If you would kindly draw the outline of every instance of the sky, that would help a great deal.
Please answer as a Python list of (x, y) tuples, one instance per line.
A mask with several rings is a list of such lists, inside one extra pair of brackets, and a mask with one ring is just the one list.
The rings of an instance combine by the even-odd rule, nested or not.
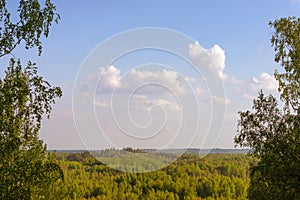
[(136, 148), (233, 148), (233, 139), (237, 132), (238, 111), (243, 111), (251, 108), (252, 100), (261, 88), (266, 93), (277, 94), (277, 84), (273, 76), (274, 70), (282, 70), (273, 60), (274, 54), (270, 39), (273, 30), (268, 26), (268, 22), (282, 17), (293, 16), (299, 17), (300, 9), (300, 0), (249, 1), (231, 0), (187, 1), (106, 1), (90, 0), (54, 1), (62, 20), (52, 27), (48, 38), (43, 40), (43, 54), (38, 58), (36, 50), (25, 51), (19, 47), (13, 54), (24, 61), (31, 60), (38, 64), (40, 73), (53, 85), (61, 86), (64, 96), (55, 103), (51, 119), (44, 121), (40, 136), (50, 149), (90, 149), (132, 146)]

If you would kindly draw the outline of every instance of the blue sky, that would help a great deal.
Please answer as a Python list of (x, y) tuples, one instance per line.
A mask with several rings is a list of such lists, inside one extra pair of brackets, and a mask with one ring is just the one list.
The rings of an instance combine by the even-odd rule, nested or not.
[[(231, 66), (227, 70), (239, 76), (247, 78), (244, 72), (244, 68), (254, 68), (253, 70), (249, 70), (248, 75), (255, 75), (256, 70), (263, 66), (272, 64), (273, 55), (269, 40), (271, 31), (268, 26), (268, 21), (284, 16), (295, 15), (299, 14), (299, 3), (294, 3), (290, 0), (266, 1), (189, 1), (187, 4), (179, 1), (128, 1), (123, 1), (119, 2), (115, 1), (89, 1), (56, 1), (57, 8), (61, 15), (62, 20), (58, 25), (53, 27), (50, 37), (44, 43), (45, 48), (44, 52), (45, 60), (50, 65), (54, 65), (64, 72), (76, 71), (76, 67), (97, 44), (111, 36), (118, 33), (129, 29), (143, 27), (161, 27), (173, 29), (188, 35), (196, 39), (205, 47), (209, 47), (216, 43), (226, 50), (227, 54), (226, 64)], [(73, 77), (69, 76), (68, 81), (72, 81)], [(264, 48), (264, 51), (258, 51)]]
[[(233, 138), (236, 133), (237, 111), (246, 109), (251, 107), (251, 97), (255, 96), (260, 87), (268, 92), (276, 93), (272, 76), (276, 65), (273, 61), (273, 50), (270, 44), (270, 37), (272, 32), (267, 23), (280, 17), (299, 16), (300, 10), (300, 0), (246, 1), (219, 1), (215, 0), (205, 1), (123, 1), (100, 1), (96, 0), (82, 1), (78, 0), (70, 1), (60, 1), (56, 0), (55, 3), (62, 19), (59, 24), (52, 27), (49, 38), (43, 40), (44, 49), (41, 57), (37, 57), (35, 51), (25, 51), (18, 49), (14, 54), (24, 60), (30, 59), (37, 62), (39, 66), (39, 72), (50, 82), (54, 85), (60, 85), (64, 92), (64, 97), (57, 102), (51, 119), (44, 122), (41, 135), (50, 149), (75, 149), (84, 148), (75, 129), (72, 113), (72, 91), (78, 70), (91, 51), (100, 43), (112, 36), (121, 32), (136, 28), (149, 27), (158, 27), (170, 29), (180, 32), (198, 41), (201, 46), (208, 51), (216, 45), (221, 49), (216, 59), (225, 64), (221, 71), (228, 77), (223, 80), (226, 94), (226, 105), (227, 111), (224, 129), (220, 136), (214, 144), (210, 143), (207, 147), (233, 148)], [(118, 77), (118, 70), (124, 73), (120, 68), (121, 62), (112, 68), (114, 72), (108, 75), (107, 80)], [(106, 110), (99, 110), (99, 120), (105, 117)], [(130, 63), (128, 59), (135, 59), (129, 56), (122, 64)], [(109, 66), (99, 66), (105, 72)], [(193, 72), (184, 75), (193, 78)], [(152, 97), (148, 102), (158, 102)], [(173, 145), (182, 147), (178, 142)], [(127, 71), (132, 66), (126, 66)], [(185, 71), (178, 66), (178, 70)], [(139, 147), (137, 143), (131, 145)], [(151, 54), (147, 60), (151, 60)], [(104, 127), (111, 131), (115, 130)]]

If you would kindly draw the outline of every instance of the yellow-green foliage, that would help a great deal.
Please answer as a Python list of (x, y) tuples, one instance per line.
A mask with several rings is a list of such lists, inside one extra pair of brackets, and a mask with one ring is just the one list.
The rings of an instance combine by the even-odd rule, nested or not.
[(56, 188), (56, 193), (60, 199), (160, 199), (219, 199), (246, 199), (246, 192), (249, 181), (248, 177), (249, 159), (245, 154), (238, 154), (232, 155), (228, 154), (218, 155), (209, 155), (201, 159), (196, 155), (185, 155), (169, 166), (158, 171), (146, 173), (130, 173), (120, 172), (104, 165), (96, 159), (87, 157), (83, 160), (79, 161), (69, 161), (68, 159), (77, 158), (84, 154), (78, 154), (71, 156), (65, 156), (58, 155), (60, 158), (60, 164), (64, 171), (65, 175), (65, 181)]

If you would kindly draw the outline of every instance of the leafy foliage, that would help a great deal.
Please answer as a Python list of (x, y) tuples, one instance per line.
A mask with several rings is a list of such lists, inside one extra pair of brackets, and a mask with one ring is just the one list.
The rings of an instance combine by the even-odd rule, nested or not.
[[(63, 178), (63, 173), (53, 156), (46, 151), (46, 147), (38, 137), (38, 133), (41, 127), (42, 118), (44, 115), (49, 116), (56, 98), (62, 95), (60, 88), (52, 86), (41, 77), (37, 75), (37, 68), (34, 63), (29, 62), (26, 68), (22, 68), (20, 60), (15, 59), (11, 59), (4, 78), (0, 80), (0, 187), (0, 199), (37, 199), (42, 198), (51, 199), (52, 192), (49, 189), (60, 180)], [(42, 49), (41, 36), (47, 37), (49, 33), (49, 28), (53, 21), (58, 21), (59, 17), (55, 12), (55, 7), (50, 0), (46, 0), (43, 8), (38, 0), (20, 0), (17, 11), (13, 12), (8, 11), (7, 0), (0, 0), (0, 58), (5, 55), (12, 54), (13, 50), (24, 41), (26, 49), (37, 47), (40, 56)]]
[(27, 67), (23, 70), (22, 69), (20, 61), (11, 60), (10, 65), (6, 71), (6, 75), (4, 79), (0, 81), (0, 144), (1, 148), (0, 153), (0, 199), (28, 199), (44, 191), (52, 181), (53, 182), (62, 177), (62, 172), (57, 164), (55, 164), (55, 160), (46, 152), (46, 147), (41, 140), (38, 139), (38, 132), (41, 127), (41, 122), (43, 114), (49, 115), (51, 110), (51, 106), (55, 101), (54, 99), (61, 96), (61, 90), (57, 87), (51, 87), (50, 84), (37, 75), (37, 70), (34, 64), (29, 62)]
[[(151, 200), (155, 199), (159, 200), (164, 199), (168, 200), (171, 199), (224, 199), (246, 199), (246, 191), (249, 181), (248, 177), (249, 159), (245, 154), (229, 154), (209, 155), (202, 159), (197, 155), (187, 154), (182, 157), (167, 167), (160, 170), (147, 173), (142, 173), (138, 174), (118, 171), (104, 165), (96, 159), (87, 156), (87, 152), (71, 154), (65, 153), (58, 153), (57, 156), (60, 160), (60, 164), (64, 171), (65, 177), (65, 183), (54, 189), (57, 191), (55, 199), (116, 199), (120, 200), (125, 199), (144, 199)], [(74, 158), (80, 161), (70, 161)]]
[(239, 112), (240, 116), (240, 119), (238, 123), (239, 133), (235, 138), (235, 143), (244, 146), (252, 148), (251, 155), (258, 159), (258, 161), (255, 165), (251, 166), (251, 178), (248, 196), (249, 196), (249, 199), (297, 199), (300, 195), (300, 142), (300, 129), (300, 120), (297, 115), (293, 115), (288, 113), (283, 114), (278, 107), (276, 99), (271, 95), (265, 98), (264, 93), (260, 92), (258, 98), (253, 101), (253, 112), (248, 111), (244, 112)]
[[(19, 5), (16, 12), (13, 12), (13, 14), (17, 13), (18, 17), (14, 16), (12, 17), (12, 13), (8, 9), (6, 0), (0, 0), (0, 20), (1, 24), (0, 31), (0, 57), (9, 54), (23, 41), (25, 42), (25, 48), (28, 49), (33, 47), (37, 47), (40, 56), (42, 49), (42, 44), (40, 39), (43, 34), (46, 38), (49, 33), (49, 28), (53, 21), (58, 22), (60, 16), (54, 12), (56, 8), (51, 2), (50, 0), (45, 0), (45, 5), (46, 6), (42, 7), (38, 0), (20, 0)], [(12, 18), (18, 18), (16, 20), (12, 20)]]
[(252, 147), (253, 149), (251, 152), (251, 154), (259, 156), (266, 150), (266, 146), (272, 144), (272, 139), (274, 139), (276, 134), (278, 134), (276, 128), (279, 124), (282, 119), (282, 114), (277, 106), (278, 106), (277, 100), (272, 95), (265, 97), (262, 91), (259, 94), (257, 99), (253, 100), (253, 108), (254, 112), (252, 113), (249, 111), (243, 112), (239, 112), (240, 118), (238, 122), (238, 128), (239, 135), (235, 137), (235, 143), (239, 144), (245, 147)]
[(275, 62), (279, 63), (283, 67), (285, 71), (284, 73), (280, 73), (275, 70), (275, 77), (279, 83), (279, 91), (281, 91), (281, 99), (287, 103), (285, 104), (292, 106), (293, 109), (297, 110), (299, 106), (300, 92), (299, 86), (300, 84), (300, 36), (300, 18), (292, 17), (282, 18), (268, 24), (276, 31), (272, 34), (271, 42), (274, 47), (275, 53)]
[(275, 76), (279, 83), (279, 90), (281, 93), (281, 98), (285, 104), (282, 110), (279, 107), (276, 98), (271, 95), (266, 97), (261, 90), (257, 98), (253, 102), (252, 111), (239, 112), (240, 118), (238, 122), (238, 134), (234, 139), (235, 143), (243, 147), (248, 147), (252, 148), (251, 155), (257, 160), (250, 168), (250, 177), (251, 179), (248, 194), (249, 199), (299, 199), (300, 193), (300, 114), (299, 106), (300, 92), (300, 29), (300, 19), (293, 17), (283, 18), (269, 23), (271, 27), (274, 27), (275, 31), (271, 39), (272, 44), (275, 49), (275, 61), (281, 64), (285, 71), (282, 75), (275, 70)]

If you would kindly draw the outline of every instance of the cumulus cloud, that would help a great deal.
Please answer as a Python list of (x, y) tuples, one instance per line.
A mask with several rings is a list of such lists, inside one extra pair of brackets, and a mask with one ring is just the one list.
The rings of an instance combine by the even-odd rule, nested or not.
[(271, 75), (267, 73), (262, 73), (257, 77), (253, 77), (250, 83), (249, 82), (250, 87), (253, 91), (257, 91), (261, 89), (269, 91), (276, 91), (278, 87), (278, 84), (275, 78)]
[(194, 44), (190, 44), (189, 47), (189, 55), (191, 58), (193, 63), (199, 67), (201, 69), (201, 73), (203, 73), (207, 76), (207, 73), (212, 73), (218, 76), (223, 80), (227, 78), (226, 74), (224, 73), (225, 65), (225, 58), (226, 60), (225, 52), (220, 46), (216, 44), (212, 48), (208, 49), (203, 48), (199, 43), (197, 40)]
[(201, 95), (202, 94), (204, 93), (204, 89), (200, 87), (196, 87), (196, 90), (195, 90), (197, 94)]
[(216, 103), (219, 104), (225, 104), (226, 105), (230, 103), (230, 100), (226, 98), (222, 98), (217, 96), (212, 96), (212, 100)]
[(237, 79), (234, 77), (230, 76), (227, 80), (229, 83), (236, 84), (237, 85), (246, 83), (245, 82), (245, 81)]
[(95, 99), (94, 102), (95, 106), (102, 108), (104, 108), (108, 106), (108, 105), (107, 101), (106, 101), (102, 99)]
[(243, 96), (242, 97), (246, 99), (252, 100), (256, 97), (255, 96), (248, 94), (243, 94)]
[(275, 78), (275, 77), (269, 74), (264, 72), (265, 73), (262, 73), (258, 76), (252, 78), (248, 81), (240, 80), (233, 79), (230, 83), (234, 84), (236, 88), (235, 89), (241, 96), (241, 97), (245, 99), (250, 100), (254, 99), (257, 94), (257, 92), (261, 90), (269, 92), (276, 92), (278, 88), (278, 83)]
[(165, 69), (156, 71), (140, 71), (133, 68), (123, 79), (123, 89), (127, 91), (131, 91), (137, 87), (142, 86), (139, 91), (140, 93), (147, 94), (151, 93), (152, 94), (164, 94), (172, 92), (178, 95), (184, 94), (188, 89), (186, 78), (175, 71)]
[(236, 92), (240, 97), (244, 99), (251, 100), (255, 99), (256, 96), (258, 91), (262, 90), (268, 92), (276, 92), (278, 88), (278, 83), (275, 78), (275, 77), (265, 72), (264, 72), (257, 76), (256, 76), (247, 81), (234, 79), (235, 78), (230, 77), (229, 82), (230, 83), (234, 85), (234, 88)]
[(99, 70), (97, 74), (90, 74), (88, 78), (88, 80), (96, 84), (95, 81), (99, 81), (98, 84), (100, 84), (102, 90), (112, 90), (121, 86), (121, 83), (120, 70), (112, 65), (107, 68), (99, 67)]
[(185, 80), (191, 84), (194, 83), (198, 82), (196, 81), (198, 80), (194, 78), (194, 77), (185, 76)]
[(204, 90), (201, 84), (202, 82), (193, 77), (186, 76), (176, 71), (167, 69), (162, 69), (150, 71), (151, 70), (144, 70), (132, 69), (126, 73), (122, 74), (120, 70), (114, 66), (109, 66), (108, 68), (100, 67), (97, 74), (93, 75), (89, 75), (88, 79), (91, 84), (97, 84), (96, 94), (90, 94), (93, 92), (88, 90), (87, 86), (82, 90), (83, 94), (87, 93), (95, 98), (93, 102), (97, 108), (108, 108), (112, 98), (128, 99), (127, 103), (120, 99), (119, 106), (128, 106), (132, 109), (139, 110), (150, 110), (156, 108), (156, 106), (173, 111), (180, 111), (180, 107), (176, 99), (183, 95), (200, 95), (204, 93)]
[(121, 86), (121, 83), (120, 70), (115, 67), (111, 65), (106, 69), (102, 67), (99, 68), (100, 79), (102, 87), (106, 88), (107, 89), (112, 89), (117, 88)]
[[(243, 98), (249, 98), (253, 97), (253, 93), (258, 91), (262, 89), (270, 92), (277, 91), (278, 84), (274, 76), (264, 72), (248, 81), (244, 80), (240, 80), (232, 76), (227, 75), (224, 71), (225, 67), (225, 61), (226, 59), (225, 52), (220, 46), (216, 44), (211, 49), (206, 49), (203, 47), (197, 41), (194, 43), (189, 45), (189, 55), (193, 63), (199, 68), (201, 73), (203, 73), (204, 77), (208, 80), (217, 76), (228, 83), (232, 84), (236, 86), (236, 90), (240, 92)], [(213, 97), (213, 100), (216, 102), (221, 103), (220, 99)], [(223, 101), (226, 105), (229, 101)], [(293, 0), (296, 1), (300, 1), (300, 0)]]
[[(130, 93), (134, 92), (140, 94), (164, 95), (166, 94), (181, 95), (190, 92), (194, 89), (191, 85), (196, 85), (198, 80), (193, 77), (185, 76), (173, 70), (169, 70), (165, 69), (153, 71), (149, 71), (132, 69), (127, 73), (121, 76), (121, 71), (114, 66), (109, 66), (108, 68), (100, 67), (98, 75), (89, 75), (88, 80), (92, 82), (97, 85), (97, 89), (98, 93), (109, 92), (115, 91), (125, 93)], [(99, 81), (98, 83), (95, 81)]]
[(144, 110), (149, 111), (152, 109), (156, 106), (175, 111), (180, 111), (180, 107), (176, 101), (159, 98), (152, 98), (148, 97), (145, 95), (135, 95), (130, 102), (132, 108), (139, 110)]

